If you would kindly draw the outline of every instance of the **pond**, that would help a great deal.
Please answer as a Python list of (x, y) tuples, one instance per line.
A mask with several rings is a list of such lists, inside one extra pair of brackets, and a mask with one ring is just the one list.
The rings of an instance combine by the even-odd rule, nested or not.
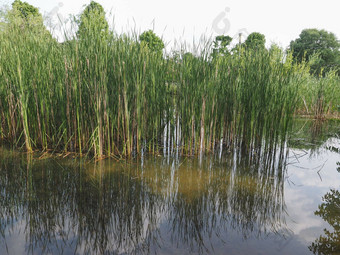
[(131, 161), (104, 160), (97, 162), (89, 162), (79, 159), (31, 155), (0, 149), (0, 254), (230, 254), (334, 254), (340, 252), (340, 123), (336, 121), (321, 123), (305, 120), (296, 120), (288, 143), (271, 150), (254, 151), (244, 155), (236, 151), (225, 151), (214, 155), (198, 157), (165, 156), (145, 157)]

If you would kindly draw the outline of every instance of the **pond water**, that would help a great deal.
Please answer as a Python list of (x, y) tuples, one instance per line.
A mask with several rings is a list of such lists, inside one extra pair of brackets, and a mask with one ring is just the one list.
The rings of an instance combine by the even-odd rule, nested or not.
[(82, 160), (32, 156), (0, 149), (0, 254), (194, 254), (335, 254), (340, 252), (340, 123), (334, 120), (322, 124), (300, 119), (294, 125), (294, 130), (288, 143), (280, 150), (242, 155), (234, 151), (201, 158), (172, 156), (150, 157), (127, 162), (118, 162), (110, 160), (89, 163)]

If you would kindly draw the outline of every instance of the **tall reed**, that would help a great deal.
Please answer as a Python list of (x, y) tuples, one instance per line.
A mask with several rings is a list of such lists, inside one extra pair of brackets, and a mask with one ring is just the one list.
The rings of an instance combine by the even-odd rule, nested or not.
[(303, 79), (304, 67), (292, 63), (290, 56), (276, 55), (266, 51), (253, 51), (241, 50), (239, 54), (213, 58), (208, 44), (196, 55), (184, 53), (174, 59), (173, 54), (165, 55), (152, 51), (138, 41), (136, 35), (116, 35), (112, 32), (106, 37), (91, 31), (84, 37), (69, 38), (65, 42), (59, 43), (48, 34), (39, 30), (33, 32), (17, 20), (13, 19), (8, 21), (0, 33), (0, 137), (17, 147), (25, 147), (26, 151), (39, 150), (74, 152), (81, 154), (91, 154), (97, 157), (110, 156), (130, 156), (145, 152), (158, 153), (167, 146), (169, 154), (175, 150), (188, 155), (213, 151), (221, 144), (228, 149), (239, 148), (249, 151), (259, 148), (264, 139), (271, 142), (265, 143), (269, 150), (278, 141), (284, 141), (297, 105), (297, 90)]
[(326, 115), (339, 115), (340, 111), (340, 79), (335, 70), (329, 72), (323, 76), (317, 77), (309, 75), (306, 80), (299, 88), (299, 92), (300, 98), (298, 107), (302, 113), (309, 115), (317, 119), (324, 119)]

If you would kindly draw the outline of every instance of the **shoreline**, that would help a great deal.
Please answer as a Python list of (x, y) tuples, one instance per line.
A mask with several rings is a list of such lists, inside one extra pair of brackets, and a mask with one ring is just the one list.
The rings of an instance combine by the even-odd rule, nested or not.
[[(21, 156), (26, 155), (31, 158), (37, 160), (41, 160), (50, 158), (73, 159), (85, 159), (96, 162), (107, 159), (112, 159), (118, 162), (123, 161), (130, 160), (139, 157), (125, 157), (121, 155), (104, 155), (101, 157), (97, 157), (89, 153), (80, 153), (68, 151), (59, 151), (54, 149), (42, 150), (35, 149), (30, 152), (24, 150), (19, 148), (13, 148), (13, 146), (7, 142), (0, 139), (0, 153), (4, 151), (17, 153), (21, 155)], [(340, 123), (340, 115), (336, 114), (329, 114), (325, 115), (322, 119), (315, 118), (315, 115), (305, 114), (297, 114), (292, 118), (296, 120), (301, 119), (318, 122), (337, 121)], [(151, 153), (147, 155), (152, 155), (156, 157), (160, 157), (160, 153)], [(191, 157), (196, 155), (189, 155), (184, 153), (183, 156), (186, 157)]]

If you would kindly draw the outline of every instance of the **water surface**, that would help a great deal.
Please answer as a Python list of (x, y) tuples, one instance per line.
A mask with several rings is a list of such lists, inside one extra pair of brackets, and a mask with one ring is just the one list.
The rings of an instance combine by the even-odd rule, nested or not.
[(340, 177), (340, 122), (316, 123), (308, 120), (296, 121), (290, 141), (283, 147), (277, 147), (275, 151), (265, 151), (242, 155), (235, 151), (227, 151), (203, 158), (168, 156), (142, 158), (131, 162), (118, 162), (113, 159), (94, 162), (64, 158), (31, 156), (0, 149), (0, 254), (201, 254), (335, 254), (340, 252), (340, 195), (339, 191)]

